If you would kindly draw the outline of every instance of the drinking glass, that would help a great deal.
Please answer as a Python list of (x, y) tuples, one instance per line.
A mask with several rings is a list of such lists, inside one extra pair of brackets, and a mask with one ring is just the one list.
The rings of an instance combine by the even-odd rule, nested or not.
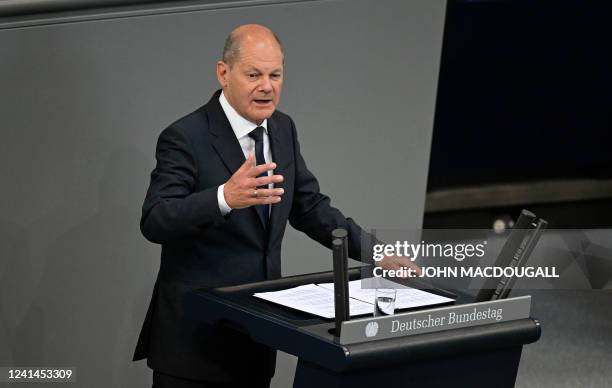
[(396, 293), (396, 289), (377, 288), (375, 294), (374, 312), (374, 316), (378, 316), (393, 315), (395, 310)]

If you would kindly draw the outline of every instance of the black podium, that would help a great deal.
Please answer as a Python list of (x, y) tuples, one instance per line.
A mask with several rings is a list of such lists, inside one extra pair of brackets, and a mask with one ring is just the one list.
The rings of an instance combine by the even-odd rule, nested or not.
[[(227, 325), (248, 333), (253, 340), (295, 356), (299, 358), (293, 388), (396, 387), (514, 387), (523, 344), (536, 342), (540, 335), (540, 326), (536, 319), (528, 318), (421, 334), (417, 334), (385, 339), (370, 339), (355, 343), (345, 344), (340, 343), (340, 338), (333, 335), (334, 322), (280, 306), (252, 297), (253, 293), (280, 290), (305, 284), (330, 282), (334, 279), (331, 271), (221, 288), (195, 291), (188, 295), (185, 301), (186, 313), (190, 319), (201, 320), (214, 324)], [(474, 302), (466, 295), (458, 295), (457, 304)], [(358, 271), (350, 271), (351, 279), (359, 275)]]

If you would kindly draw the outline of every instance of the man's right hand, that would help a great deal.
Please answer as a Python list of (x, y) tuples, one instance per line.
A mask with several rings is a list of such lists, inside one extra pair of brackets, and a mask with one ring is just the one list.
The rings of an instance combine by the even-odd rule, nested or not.
[[(225, 200), (229, 207), (233, 209), (240, 209), (255, 205), (272, 204), (280, 202), (281, 196), (285, 191), (281, 188), (276, 188), (268, 189), (268, 184), (282, 182), (284, 177), (281, 175), (274, 175), (259, 177), (256, 176), (276, 168), (276, 163), (269, 163), (255, 166), (255, 157), (252, 153), (244, 163), (231, 177), (225, 184), (223, 189)], [(262, 186), (267, 188), (260, 188)]]

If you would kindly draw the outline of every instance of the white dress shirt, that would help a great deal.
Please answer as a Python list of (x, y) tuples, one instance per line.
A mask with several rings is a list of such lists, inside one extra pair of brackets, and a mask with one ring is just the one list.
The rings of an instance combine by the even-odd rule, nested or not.
[[(219, 98), (220, 104), (233, 130), (236, 137), (239, 142), (246, 160), (251, 153), (255, 154), (255, 140), (248, 136), (250, 132), (254, 130), (258, 125), (242, 117), (230, 104), (222, 92)], [(260, 126), (264, 127), (263, 142), (263, 150), (265, 162), (270, 163), (272, 158), (267, 126), (267, 119), (265, 119)], [(219, 207), (222, 214), (226, 215), (232, 210), (227, 203), (224, 196), (224, 188), (225, 184), (218, 186), (217, 196)], [(268, 176), (272, 172), (268, 171)], [(268, 187), (272, 187), (271, 183)]]

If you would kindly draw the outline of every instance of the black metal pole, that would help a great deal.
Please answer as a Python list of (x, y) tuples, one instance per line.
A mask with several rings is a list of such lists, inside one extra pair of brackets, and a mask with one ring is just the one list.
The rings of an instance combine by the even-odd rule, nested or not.
[(334, 293), (335, 315), (335, 335), (340, 336), (342, 322), (348, 321), (350, 316), (349, 305), (348, 278), (347, 233), (344, 229), (335, 229), (332, 233), (333, 238), (332, 242), (333, 258), (334, 280)]

